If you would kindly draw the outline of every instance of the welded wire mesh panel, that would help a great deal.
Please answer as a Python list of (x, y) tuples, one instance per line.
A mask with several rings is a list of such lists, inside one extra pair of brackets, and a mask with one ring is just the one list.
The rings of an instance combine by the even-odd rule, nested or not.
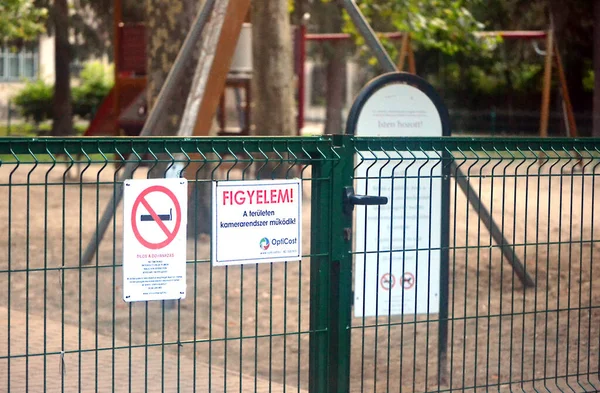
[(402, 140), (356, 138), (354, 181), (356, 194), (388, 196), (389, 202), (384, 206), (357, 207), (355, 212), (354, 267), (354, 299), (352, 323), (350, 382), (352, 392), (519, 391), (597, 391), (600, 387), (600, 290), (598, 254), (600, 217), (598, 213), (600, 152), (597, 141), (549, 140), (474, 140), (470, 139)]
[[(336, 161), (330, 141), (318, 138), (296, 139), (100, 139), (89, 138), (62, 140), (43, 139), (29, 140), (7, 139), (0, 141), (0, 379), (0, 391), (173, 391), (226, 392), (245, 391), (302, 392), (308, 389), (309, 338), (326, 332), (311, 330), (309, 323), (310, 285), (310, 240), (312, 187), (330, 188), (331, 173), (320, 169), (318, 179), (312, 175), (314, 167)], [(179, 177), (183, 173), (189, 180), (187, 263), (187, 296), (185, 300), (126, 303), (122, 300), (123, 207), (118, 202), (124, 178)], [(210, 262), (210, 200), (212, 180), (266, 179), (301, 178), (303, 189), (304, 255), (302, 261), (222, 267), (213, 267)], [(103, 237), (98, 232), (106, 207), (116, 211)], [(90, 243), (97, 251), (85, 257)], [(130, 168), (134, 174), (123, 176)], [(327, 258), (326, 250), (318, 258)]]

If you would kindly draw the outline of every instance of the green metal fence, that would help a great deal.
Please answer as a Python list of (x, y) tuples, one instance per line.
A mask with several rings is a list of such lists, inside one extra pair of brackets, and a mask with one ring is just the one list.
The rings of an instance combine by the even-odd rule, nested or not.
[[(209, 391), (338, 392), (545, 391), (597, 391), (600, 387), (600, 284), (595, 251), (599, 246), (595, 203), (600, 152), (598, 140), (548, 139), (403, 139), (338, 137), (303, 138), (168, 139), (0, 139), (0, 321), (0, 391)], [(135, 178), (177, 176), (184, 172), (190, 183), (187, 258), (188, 297), (183, 301), (126, 303), (121, 300), (122, 207), (113, 202), (116, 213), (103, 238), (96, 234), (107, 204), (118, 199), (124, 170), (133, 167)], [(304, 250), (303, 261), (213, 268), (210, 262), (210, 181), (276, 177), (302, 178)], [(387, 206), (353, 206), (351, 188), (358, 195), (388, 196)], [(513, 267), (521, 265), (535, 286), (524, 285)], [(83, 257), (89, 242), (99, 246), (90, 261)], [(476, 193), (463, 192), (465, 180)], [(500, 237), (491, 235), (496, 224)]]

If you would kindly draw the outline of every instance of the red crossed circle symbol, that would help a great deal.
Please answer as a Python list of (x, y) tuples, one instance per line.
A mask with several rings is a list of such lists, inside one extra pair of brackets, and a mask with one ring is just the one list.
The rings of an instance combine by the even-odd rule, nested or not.
[(388, 290), (392, 289), (395, 285), (396, 281), (395, 277), (391, 274), (390, 273), (386, 273), (381, 277), (380, 282), (381, 285), (383, 289), (387, 291)]
[(403, 276), (403, 288), (406, 289), (410, 289), (414, 286), (415, 282), (415, 278), (413, 274), (409, 272), (405, 272)]
[[(175, 238), (178, 232), (181, 222), (181, 209), (176, 197), (172, 191), (162, 186), (156, 185), (145, 189), (136, 199), (133, 205), (131, 218), (132, 228), (135, 236), (142, 245), (150, 249), (159, 249), (164, 247), (171, 243)], [(146, 196), (153, 192), (160, 192), (166, 194), (172, 201), (174, 205), (176, 218), (173, 231), (170, 231), (155, 211), (149, 204), (146, 199)], [(139, 230), (136, 217), (138, 208), (142, 204), (166, 236), (166, 240), (156, 243), (151, 242), (143, 238)]]

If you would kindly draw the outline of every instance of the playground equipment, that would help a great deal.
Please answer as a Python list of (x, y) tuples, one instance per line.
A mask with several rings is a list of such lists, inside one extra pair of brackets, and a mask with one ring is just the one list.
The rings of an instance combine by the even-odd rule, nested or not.
[[(555, 66), (558, 79), (558, 88), (562, 99), (563, 117), (568, 136), (573, 137), (578, 136), (578, 132), (561, 57), (553, 28), (543, 31), (490, 31), (475, 33), (480, 37), (499, 37), (505, 40), (520, 40), (531, 41), (537, 53), (545, 57), (541, 107), (540, 112), (539, 133), (540, 137), (547, 137), (550, 112), (550, 102), (553, 70)], [(402, 39), (399, 55), (396, 64), (397, 70), (404, 70), (406, 61), (408, 58), (408, 71), (416, 75), (416, 67), (413, 49), (409, 32), (393, 32), (391, 33), (375, 33), (379, 37), (395, 40)], [(304, 65), (306, 58), (305, 41), (320, 42), (333, 42), (348, 41), (352, 39), (351, 34), (307, 34), (305, 28), (301, 28), (299, 38), (303, 42), (296, 47), (302, 48), (296, 53), (299, 58), (298, 63)], [(299, 95), (298, 108), (299, 118), (298, 122), (300, 130), (304, 123), (304, 93)], [(538, 45), (539, 41), (544, 41), (546, 50), (540, 50)]]
[[(147, 71), (146, 66), (146, 26), (142, 23), (124, 23), (122, 16), (122, 0), (114, 0), (114, 60), (114, 86), (97, 111), (84, 135), (89, 136), (105, 135), (112, 136), (123, 135), (134, 136), (139, 135), (147, 119), (148, 111), (146, 100)], [(231, 37), (227, 52), (232, 53), (218, 64), (231, 63), (227, 71), (223, 70), (219, 74), (226, 73), (224, 85), (216, 84), (217, 95), (216, 112), (219, 129), (218, 136), (243, 136), (251, 134), (251, 86), (252, 76), (251, 27), (246, 9), (243, 15), (242, 26), (235, 25), (224, 26), (224, 36)], [(563, 107), (563, 117), (568, 136), (575, 137), (578, 133), (563, 66), (552, 25), (547, 31), (493, 31), (476, 33), (481, 37), (500, 37), (504, 40), (522, 40), (531, 41), (537, 53), (545, 57), (542, 96), (540, 110), (539, 135), (543, 137), (548, 135), (552, 78), (554, 66), (557, 72), (559, 89)], [(297, 80), (296, 98), (297, 106), (297, 135), (301, 135), (305, 122), (305, 86), (306, 42), (320, 43), (325, 42), (339, 43), (352, 40), (351, 34), (309, 34), (304, 23), (293, 28), (294, 54), (294, 73)], [(400, 41), (399, 55), (395, 65), (398, 70), (404, 70), (408, 64), (408, 73), (416, 74), (416, 65), (410, 32), (374, 33), (366, 23), (355, 17), (355, 23), (360, 23), (363, 37), (368, 30), (377, 37)], [(239, 129), (227, 128), (226, 101), (227, 89), (233, 89)], [(376, 55), (380, 61), (388, 55), (382, 48)], [(538, 47), (539, 41), (544, 41), (546, 50), (542, 52)], [(244, 9), (243, 5), (231, 8), (239, 12)], [(227, 32), (234, 27), (239, 33)], [(351, 6), (346, 8), (353, 13)]]
[[(122, 0), (114, 0), (114, 87), (101, 104), (84, 135), (89, 136), (116, 136), (122, 134), (133, 136), (140, 135), (148, 116), (146, 97), (147, 74), (146, 27), (143, 23), (125, 23), (122, 17)], [(252, 72), (251, 53), (251, 24), (243, 23), (242, 27), (236, 24), (223, 26), (222, 36), (231, 38), (227, 39), (225, 63), (231, 63), (218, 102), (218, 119), (221, 126), (220, 135), (250, 135), (250, 88)], [(225, 106), (225, 91), (229, 88), (235, 88), (236, 102), (240, 120), (240, 132), (226, 131)], [(241, 11), (245, 8), (241, 4), (231, 8), (242, 15), (243, 21), (247, 21), (247, 12)], [(245, 92), (243, 101), (239, 94), (239, 88)]]

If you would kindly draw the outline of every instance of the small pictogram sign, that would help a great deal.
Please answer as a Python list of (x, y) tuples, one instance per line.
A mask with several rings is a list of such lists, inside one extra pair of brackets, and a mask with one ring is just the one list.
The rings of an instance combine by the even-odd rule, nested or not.
[(387, 291), (392, 290), (396, 283), (395, 275), (389, 273), (385, 273), (381, 278), (380, 280), (380, 284), (383, 289)]
[(413, 274), (409, 272), (405, 272), (403, 276), (403, 288), (406, 290), (408, 290), (412, 288), (415, 284), (415, 278)]
[[(164, 186), (155, 185), (147, 188), (140, 193), (134, 202), (131, 215), (131, 223), (134, 235), (139, 242), (144, 246), (150, 249), (160, 249), (171, 243), (177, 235), (181, 225), (181, 207), (174, 193)], [(166, 195), (173, 206), (168, 207), (169, 214), (158, 214), (161, 208), (165, 210), (163, 197), (162, 200), (151, 195), (154, 193)], [(172, 228), (170, 229), (166, 222), (173, 222)], [(141, 225), (146, 227), (144, 231), (141, 230)], [(150, 203), (148, 199), (156, 201), (155, 203)], [(175, 210), (175, 217), (173, 217), (173, 210)], [(158, 233), (154, 233), (162, 230), (162, 234)], [(146, 210), (145, 214), (140, 211)]]

